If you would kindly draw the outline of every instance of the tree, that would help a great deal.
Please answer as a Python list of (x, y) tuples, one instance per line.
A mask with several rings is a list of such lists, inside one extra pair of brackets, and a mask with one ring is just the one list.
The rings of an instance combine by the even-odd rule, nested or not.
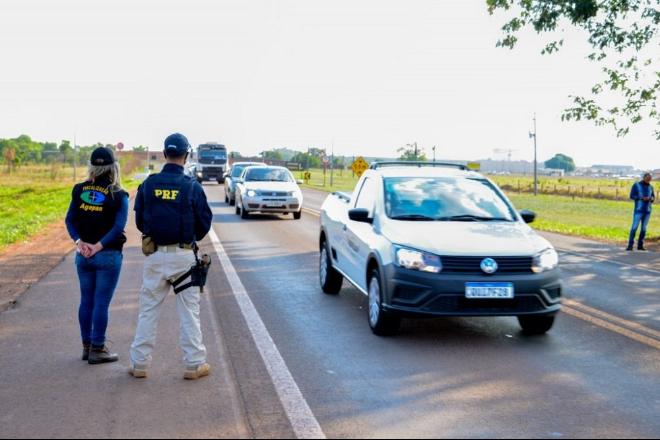
[(133, 147), (133, 151), (136, 152), (147, 152), (147, 147), (143, 146), (144, 145), (141, 145)]
[[(514, 9), (515, 16), (503, 26), (504, 36), (498, 43), (499, 47), (514, 48), (518, 41), (518, 32), (531, 26), (538, 34), (553, 33), (569, 24), (586, 32), (591, 50), (587, 57), (590, 61), (600, 64), (604, 76), (591, 88), (591, 96), (571, 96), (573, 104), (562, 113), (562, 120), (569, 121), (589, 120), (600, 126), (613, 126), (618, 136), (625, 136), (634, 125), (647, 118), (657, 126), (654, 132), (656, 137), (660, 141), (660, 111), (657, 100), (660, 89), (660, 65), (658, 35), (660, 23), (660, 11), (657, 0), (486, 0), (491, 15), (500, 9), (508, 11)], [(545, 45), (542, 54), (556, 53), (565, 43), (564, 38), (554, 38)], [(612, 105), (605, 104), (613, 99), (618, 104)]]
[(400, 155), (399, 160), (406, 161), (428, 161), (426, 154), (424, 150), (419, 148), (416, 148), (416, 144), (408, 144), (404, 147), (400, 147), (397, 151)]
[(560, 169), (570, 173), (571, 172), (575, 171), (576, 167), (574, 160), (570, 157), (566, 155), (562, 154), (556, 154), (555, 157), (545, 162), (545, 167), (549, 169)]
[(268, 150), (270, 151), (265, 151), (261, 153), (262, 156), (264, 160), (270, 160), (283, 161), (284, 157), (281, 152), (274, 150)]

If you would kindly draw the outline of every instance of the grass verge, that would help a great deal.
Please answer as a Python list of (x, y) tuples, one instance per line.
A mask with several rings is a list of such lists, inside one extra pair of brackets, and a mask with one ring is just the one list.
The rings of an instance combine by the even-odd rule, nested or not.
[[(66, 183), (59, 180), (41, 183), (30, 183), (26, 180), (12, 176), (12, 178), (0, 178), (0, 213), (0, 250), (11, 244), (28, 239), (42, 231), (47, 226), (58, 221), (63, 221), (70, 202), (72, 183)], [(139, 182), (131, 180), (126, 180), (122, 183), (126, 189), (130, 191), (136, 188)]]

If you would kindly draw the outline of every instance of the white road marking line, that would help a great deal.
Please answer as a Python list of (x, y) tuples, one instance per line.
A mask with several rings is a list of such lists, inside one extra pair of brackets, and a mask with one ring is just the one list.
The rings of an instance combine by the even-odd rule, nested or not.
[(326, 437), (320, 425), (311, 410), (294, 379), (241, 281), (239, 276), (213, 228), (212, 228), (209, 235), (242, 313), (247, 323), (253, 339), (265, 364), (292, 427), (297, 438), (312, 439), (325, 439)]

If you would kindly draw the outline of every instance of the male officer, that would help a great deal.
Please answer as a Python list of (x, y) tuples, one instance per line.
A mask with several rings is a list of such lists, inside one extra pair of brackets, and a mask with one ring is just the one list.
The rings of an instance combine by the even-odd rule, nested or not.
[[(172, 284), (189, 271), (196, 263), (193, 247), (197, 241), (202, 240), (211, 229), (212, 213), (201, 185), (184, 174), (184, 166), (191, 149), (188, 139), (180, 133), (169, 135), (164, 143), (164, 153), (167, 163), (159, 174), (152, 175), (139, 187), (135, 202), (136, 222), (138, 228), (153, 247), (145, 252), (148, 256), (144, 264), (143, 283), (141, 292), (139, 318), (135, 338), (130, 351), (131, 366), (129, 372), (135, 378), (145, 378), (152, 359), (151, 354), (155, 344), (157, 322), (161, 306), (172, 288)], [(186, 366), (184, 378), (191, 381), (209, 375), (210, 369), (201, 331), (200, 316), (201, 287), (191, 287), (178, 293), (176, 301), (180, 324), (180, 342)]]

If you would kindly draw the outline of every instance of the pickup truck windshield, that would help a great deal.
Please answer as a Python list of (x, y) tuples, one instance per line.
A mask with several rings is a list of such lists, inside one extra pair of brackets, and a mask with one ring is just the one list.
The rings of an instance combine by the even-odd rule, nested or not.
[(292, 182), (291, 176), (288, 171), (281, 169), (260, 168), (256, 168), (247, 171), (246, 178), (245, 180), (248, 182), (263, 181), (268, 182)]
[(500, 196), (491, 183), (486, 180), (461, 178), (385, 178), (385, 193), (386, 211), (389, 218), (397, 220), (418, 221), (461, 221), (465, 222), (494, 221), (515, 221), (515, 216), (512, 207)]

